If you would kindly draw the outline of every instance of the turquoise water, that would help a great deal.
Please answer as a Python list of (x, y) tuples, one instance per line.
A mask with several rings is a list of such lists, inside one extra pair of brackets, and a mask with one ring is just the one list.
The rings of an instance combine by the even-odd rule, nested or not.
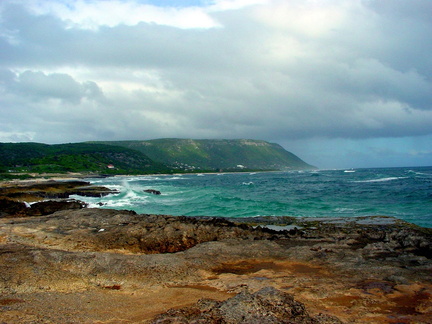
[[(393, 216), (426, 227), (432, 227), (432, 167), (404, 168), (306, 171), (292, 172), (271, 172), (255, 173), (149, 176), (130, 176), (88, 180), (97, 185), (102, 185), (119, 190), (119, 194), (98, 198), (83, 198), (93, 207), (99, 207), (99, 203), (103, 204), (102, 208), (129, 209), (139, 213), (196, 216), (220, 216), (231, 217), (266, 216), (347, 217), (380, 215)], [(145, 194), (144, 189), (153, 189), (161, 191), (162, 195)]]

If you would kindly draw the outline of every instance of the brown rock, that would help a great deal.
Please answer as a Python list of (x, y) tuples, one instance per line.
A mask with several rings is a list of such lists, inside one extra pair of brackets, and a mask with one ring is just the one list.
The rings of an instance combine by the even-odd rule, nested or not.
[(0, 217), (14, 217), (25, 216), (26, 214), (27, 208), (25, 204), (25, 203), (12, 200), (8, 198), (4, 197), (0, 197)]
[(4, 196), (11, 199), (31, 202), (34, 201), (39, 201), (47, 199), (69, 198), (72, 195), (76, 195), (94, 197), (100, 197), (119, 192), (108, 188), (97, 186), (91, 186), (89, 182), (83, 181), (54, 181), (50, 181), (33, 183), (26, 183), (15, 186), (5, 186), (0, 188), (0, 196)]
[(32, 204), (30, 208), (27, 209), (27, 215), (32, 216), (37, 216), (48, 215), (58, 211), (64, 210), (79, 209), (84, 208), (88, 205), (80, 201), (74, 200), (69, 200), (67, 201), (47, 201), (39, 202)]
[[(431, 318), (432, 288), (432, 261), (428, 256), (432, 231), (392, 220), (384, 225), (382, 218), (377, 226), (372, 218), (338, 223), (338, 221), (295, 220), (288, 218), (270, 218), (289, 230), (275, 231), (264, 227), (266, 223), (256, 218), (242, 225), (239, 220), (229, 220), (221, 218), (197, 218), (154, 215), (139, 215), (131, 211), (83, 208), (74, 210), (62, 210), (46, 216), (0, 219), (0, 290), (4, 304), (0, 313), (0, 322), (12, 323), (31, 322), (123, 323), (153, 321), (157, 314), (165, 313), (178, 317), (179, 322), (213, 323), (227, 321), (243, 321), (239, 314), (249, 321), (280, 321), (291, 317), (293, 323), (340, 323), (334, 316), (347, 323), (429, 323)], [(180, 309), (180, 313), (166, 311), (171, 308)], [(297, 226), (299, 230), (290, 230), (289, 224)], [(10, 300), (23, 300), (23, 303), (11, 303)]]
[(293, 296), (272, 287), (266, 287), (254, 293), (242, 292), (234, 297), (222, 302), (211, 300), (201, 300), (193, 306), (180, 309), (172, 309), (156, 317), (151, 324), (180, 323), (196, 323), (211, 324), (215, 323), (234, 324), (280, 324), (285, 323), (294, 324), (343, 323), (334, 316), (322, 316), (315, 318), (310, 316), (306, 310), (304, 304), (294, 300)]

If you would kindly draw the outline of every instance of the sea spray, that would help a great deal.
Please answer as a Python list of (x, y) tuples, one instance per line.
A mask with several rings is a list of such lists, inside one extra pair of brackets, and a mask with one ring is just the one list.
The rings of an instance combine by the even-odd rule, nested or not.
[[(118, 208), (134, 210), (139, 213), (196, 216), (222, 216), (226, 217), (267, 216), (347, 217), (381, 215), (392, 216), (428, 227), (432, 227), (432, 168), (423, 168), (355, 169), (348, 173), (343, 170), (326, 170), (294, 172), (228, 173), (222, 174), (184, 175), (116, 177), (102, 179), (89, 179), (90, 182), (116, 189), (121, 193), (100, 198), (78, 197), (94, 206), (102, 205), (102, 208)], [(154, 189), (161, 192), (160, 196), (143, 193), (145, 189)]]

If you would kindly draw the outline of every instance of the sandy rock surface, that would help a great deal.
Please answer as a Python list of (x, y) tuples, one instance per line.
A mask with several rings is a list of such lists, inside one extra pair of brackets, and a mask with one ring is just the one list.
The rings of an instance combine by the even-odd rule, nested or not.
[[(245, 292), (253, 294), (267, 287), (272, 287), (303, 304), (310, 318), (324, 322), (323, 316), (335, 317), (347, 323), (430, 323), (432, 312), (432, 268), (429, 231), (396, 224), (383, 225), (346, 223), (332, 224), (303, 223), (301, 229), (278, 232), (235, 223), (222, 219), (206, 218), (202, 219), (151, 215), (138, 215), (133, 212), (84, 208), (57, 212), (48, 216), (0, 219), (0, 288), (2, 292), (0, 320), (7, 323), (117, 323), (150, 322), (172, 308), (191, 307), (199, 313), (202, 298), (223, 301)], [(220, 305), (214, 302), (215, 312)]]
[(432, 234), (430, 229), (421, 228), (386, 217), (348, 219), (295, 219), (287, 217), (241, 219), (172, 217), (160, 215), (139, 215), (130, 211), (81, 208), (61, 210), (41, 216), (15, 215), (4, 212), (0, 222), (0, 323), (341, 323), (432, 323)]

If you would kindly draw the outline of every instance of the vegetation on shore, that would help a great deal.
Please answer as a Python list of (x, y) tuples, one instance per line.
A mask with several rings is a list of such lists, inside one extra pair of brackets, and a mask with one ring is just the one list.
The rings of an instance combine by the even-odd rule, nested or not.
[(92, 142), (125, 147), (139, 151), (143, 153), (153, 160), (169, 165), (171, 168), (187, 170), (189, 171), (206, 170), (241, 171), (242, 169), (255, 170), (284, 170), (315, 169), (315, 167), (308, 164), (292, 153), (287, 151), (280, 145), (260, 140), (240, 139), (225, 139), (221, 140), (213, 139), (189, 139), (168, 138), (164, 139), (160, 139), (141, 141), (114, 141)]
[(315, 168), (276, 144), (255, 140), (203, 140), (181, 139), (157, 139), (159, 140), (139, 141), (94, 142), (61, 144), (53, 145), (38, 143), (0, 143), (0, 179), (5, 180), (15, 178), (25, 179), (30, 178), (32, 174), (59, 174), (73, 172), (96, 175), (147, 174), (194, 172), (225, 172), (309, 169)]
[(82, 143), (51, 145), (36, 143), (0, 143), (0, 171), (3, 179), (18, 177), (24, 178), (29, 177), (28, 173), (62, 173), (75, 172), (106, 175), (127, 174), (140, 174), (161, 173), (169, 171), (165, 165), (153, 161), (141, 152), (125, 148), (100, 144), (96, 144)]

